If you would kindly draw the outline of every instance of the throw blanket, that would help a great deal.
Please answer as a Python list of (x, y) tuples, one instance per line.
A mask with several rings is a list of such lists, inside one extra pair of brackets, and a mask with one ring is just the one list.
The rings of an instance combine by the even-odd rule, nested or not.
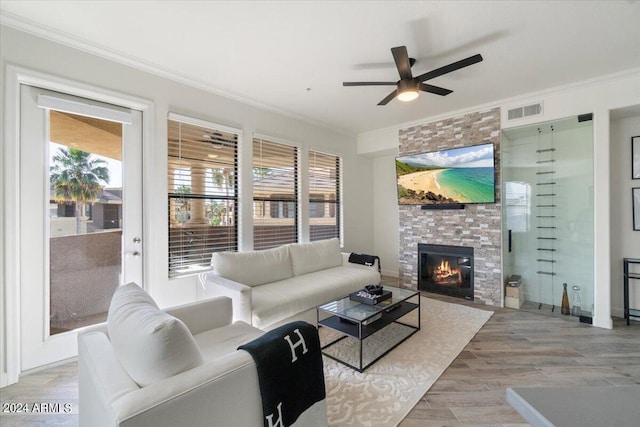
[[(264, 427), (282, 426), (287, 427), (292, 426), (307, 409), (314, 406), (313, 410), (309, 413), (310, 420), (300, 420), (300, 425), (326, 425), (325, 391), (323, 365), (318, 334), (315, 327), (306, 322), (299, 321), (290, 323), (268, 332), (262, 336), (237, 348), (249, 352), (257, 366), (264, 418)], [(316, 405), (319, 401), (323, 405)]]
[(351, 253), (348, 260), (349, 262), (354, 263), (370, 266), (374, 265), (375, 260), (378, 260), (378, 271), (381, 272), (380, 258), (378, 256), (370, 255), (365, 254)]

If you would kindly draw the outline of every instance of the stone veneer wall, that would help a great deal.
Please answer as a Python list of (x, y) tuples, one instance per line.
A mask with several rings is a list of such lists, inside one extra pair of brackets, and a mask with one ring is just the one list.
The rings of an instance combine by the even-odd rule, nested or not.
[(421, 210), (420, 206), (399, 205), (399, 272), (402, 286), (417, 289), (417, 253), (418, 243), (469, 246), (474, 248), (474, 300), (484, 304), (498, 306), (502, 305), (501, 250), (502, 240), (501, 231), (500, 149), (500, 110), (497, 108), (454, 117), (431, 123), (399, 130), (399, 156), (483, 144), (492, 142), (494, 146), (496, 173), (496, 204), (468, 204), (461, 210)]

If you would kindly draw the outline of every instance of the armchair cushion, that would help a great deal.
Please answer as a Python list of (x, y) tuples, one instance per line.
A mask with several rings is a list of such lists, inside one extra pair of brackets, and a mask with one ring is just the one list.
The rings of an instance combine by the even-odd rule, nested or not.
[(140, 386), (144, 387), (202, 364), (203, 360), (195, 340), (183, 322), (159, 309), (151, 297), (135, 283), (130, 283), (116, 289), (109, 308), (107, 323), (109, 336), (116, 355), (128, 375)]

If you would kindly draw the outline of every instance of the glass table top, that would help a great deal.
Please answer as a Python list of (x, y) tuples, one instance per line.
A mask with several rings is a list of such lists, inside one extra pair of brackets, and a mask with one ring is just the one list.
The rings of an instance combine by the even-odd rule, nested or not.
[(418, 295), (418, 291), (410, 289), (405, 289), (388, 286), (383, 286), (384, 290), (391, 291), (392, 295), (389, 299), (382, 301), (375, 305), (369, 305), (356, 301), (352, 301), (348, 296), (319, 306), (318, 309), (342, 317), (356, 321), (363, 321), (373, 316), (394, 305), (402, 302), (414, 296)]

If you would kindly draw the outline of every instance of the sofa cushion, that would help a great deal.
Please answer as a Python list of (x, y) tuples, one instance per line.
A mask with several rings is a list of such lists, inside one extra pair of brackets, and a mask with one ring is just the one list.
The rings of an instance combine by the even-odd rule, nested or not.
[(252, 323), (256, 328), (265, 329), (270, 325), (330, 301), (338, 299), (363, 288), (366, 284), (379, 284), (380, 276), (376, 269), (368, 268), (357, 268), (362, 266), (355, 266), (347, 265), (327, 269), (256, 287), (252, 291)]
[(256, 286), (289, 278), (293, 276), (289, 252), (287, 246), (282, 246), (276, 248), (258, 251), (238, 252), (213, 252), (212, 261), (216, 273), (221, 276), (249, 286)]
[(331, 239), (323, 240), (309, 243), (287, 244), (290, 253), (293, 275), (296, 276), (329, 268), (340, 266), (344, 263), (340, 250), (339, 241), (336, 237)]
[(127, 373), (139, 386), (143, 387), (203, 364), (203, 360), (195, 340), (183, 322), (159, 309), (151, 297), (135, 283), (130, 283), (116, 289), (109, 308), (107, 323), (110, 340), (118, 359)]

